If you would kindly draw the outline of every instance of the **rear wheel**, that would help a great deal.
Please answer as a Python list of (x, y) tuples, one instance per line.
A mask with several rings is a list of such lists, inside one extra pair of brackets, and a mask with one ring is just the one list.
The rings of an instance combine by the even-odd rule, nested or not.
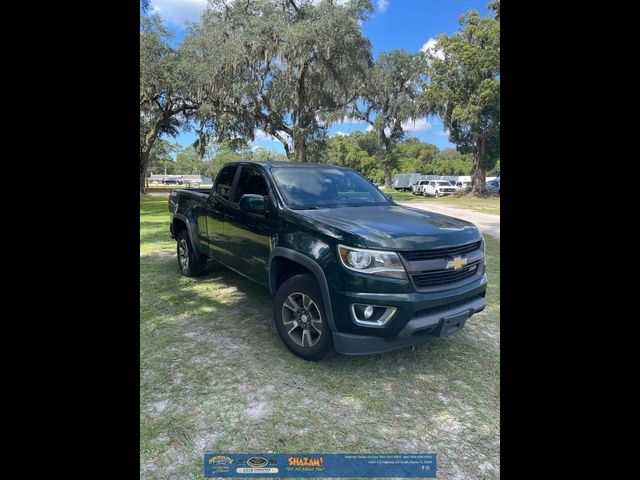
[(317, 361), (321, 360), (329, 354), (333, 346), (332, 335), (327, 323), (322, 296), (315, 277), (308, 273), (293, 276), (285, 281), (279, 288), (274, 299), (274, 318), (279, 335), (289, 350), (296, 355), (306, 360)]
[(177, 240), (177, 254), (179, 267), (181, 272), (184, 276), (191, 277), (203, 275), (206, 270), (206, 259), (202, 258), (198, 259), (195, 254), (192, 248), (187, 230), (182, 230), (179, 234)]

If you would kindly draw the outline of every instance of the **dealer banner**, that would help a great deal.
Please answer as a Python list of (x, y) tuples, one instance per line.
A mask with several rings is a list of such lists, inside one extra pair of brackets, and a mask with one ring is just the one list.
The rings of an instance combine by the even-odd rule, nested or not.
[(436, 453), (404, 454), (317, 454), (307, 453), (285, 454), (272, 454), (254, 453), (250, 454), (208, 453), (204, 455), (204, 478), (270, 478), (303, 478), (350, 477), (371, 478), (375, 477), (416, 478), (436, 478)]

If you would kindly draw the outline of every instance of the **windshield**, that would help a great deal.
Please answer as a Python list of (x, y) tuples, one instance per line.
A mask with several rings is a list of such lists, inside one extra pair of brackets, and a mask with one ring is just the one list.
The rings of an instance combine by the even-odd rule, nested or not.
[(439, 186), (450, 186), (452, 185), (448, 182), (444, 181), (440, 181), (435, 183)]
[(296, 168), (278, 167), (271, 170), (276, 183), (288, 206), (295, 209), (328, 208), (355, 206), (389, 205), (389, 201), (377, 188), (358, 174), (349, 170), (329, 167), (323, 168)]

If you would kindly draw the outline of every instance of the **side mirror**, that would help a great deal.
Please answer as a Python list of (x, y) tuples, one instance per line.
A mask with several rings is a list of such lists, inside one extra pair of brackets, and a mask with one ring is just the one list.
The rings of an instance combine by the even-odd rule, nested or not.
[(266, 204), (264, 196), (255, 194), (244, 194), (240, 199), (239, 203), (239, 207), (241, 211), (245, 213), (264, 214), (266, 211)]

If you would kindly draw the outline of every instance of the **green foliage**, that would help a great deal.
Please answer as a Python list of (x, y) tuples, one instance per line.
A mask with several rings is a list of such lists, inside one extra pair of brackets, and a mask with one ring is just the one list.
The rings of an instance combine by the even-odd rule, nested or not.
[(493, 167), (500, 153), (500, 38), (499, 0), (489, 5), (496, 13), (494, 17), (480, 17), (477, 11), (469, 11), (459, 18), (460, 30), (452, 35), (441, 35), (434, 50), (425, 52), (424, 57), (428, 81), (423, 83), (422, 99), (428, 112), (439, 115), (450, 132), (450, 140), (463, 153), (472, 154), (474, 161), (472, 176), (474, 192), (484, 192), (484, 171)]
[(326, 133), (326, 121), (337, 117), (351, 99), (356, 98), (371, 60), (371, 44), (362, 34), (360, 23), (373, 9), (370, 0), (351, 1), (345, 4), (323, 1), (318, 3), (307, 0), (251, 0), (231, 2), (212, 0), (200, 21), (193, 25), (183, 47), (184, 57), (191, 73), (190, 84), (192, 96), (200, 103), (197, 115), (203, 142), (214, 137), (218, 140), (238, 136), (252, 140), (258, 128), (275, 137), (283, 144), (289, 158), (302, 161), (322, 156), (322, 140)]
[[(394, 173), (409, 172), (444, 175), (472, 175), (475, 189), (484, 190), (484, 172), (499, 176), (500, 132), (500, 47), (500, 0), (493, 0), (488, 7), (495, 12), (493, 17), (480, 17), (475, 10), (460, 16), (460, 31), (439, 37), (435, 51), (413, 54), (399, 49), (381, 53), (373, 64), (370, 41), (362, 34), (361, 24), (373, 11), (372, 0), (331, 1), (327, 0), (212, 0), (199, 21), (192, 23), (183, 42), (173, 47), (171, 35), (157, 15), (149, 15), (149, 2), (141, 2), (140, 60), (140, 160), (141, 192), (147, 169), (186, 174), (199, 173), (213, 177), (224, 162), (242, 160), (264, 161), (286, 159), (344, 165), (386, 184)], [(429, 114), (439, 115), (457, 148), (439, 152), (436, 146), (405, 136), (404, 123)], [(194, 146), (178, 151), (175, 162), (160, 136), (175, 136), (180, 129), (195, 127), (199, 137)], [(346, 118), (356, 118), (368, 122), (371, 131), (327, 138), (327, 127)], [(287, 155), (279, 155), (262, 148), (248, 148), (258, 132), (266, 133), (281, 141)]]
[(277, 153), (262, 147), (257, 147), (252, 150), (248, 151), (250, 152), (249, 156), (252, 161), (287, 161), (286, 155)]
[(500, 159), (498, 158), (493, 167), (487, 171), (487, 176), (494, 176), (499, 177), (500, 175)]
[(150, 151), (148, 169), (149, 173), (158, 174), (174, 174), (176, 170), (176, 164), (172, 157), (173, 154), (179, 150), (179, 144), (172, 144), (168, 141), (164, 139), (158, 139)]
[(394, 150), (395, 146), (403, 139), (405, 134), (402, 123), (417, 116), (418, 79), (421, 71), (421, 58), (402, 50), (395, 50), (388, 52), (382, 52), (373, 66), (367, 74), (362, 95), (352, 102), (350, 116), (366, 121), (375, 133), (379, 144), (377, 157), (384, 170), (384, 182), (387, 187), (390, 183), (392, 172), (400, 166), (398, 154)]
[(427, 174), (431, 173), (433, 161), (437, 157), (439, 150), (437, 146), (421, 141), (416, 138), (408, 138), (395, 146), (394, 153), (397, 159), (397, 163), (398, 167), (394, 173), (405, 172), (415, 172)]
[(183, 149), (177, 153), (175, 162), (176, 166), (176, 173), (184, 175), (196, 175), (203, 174), (205, 170), (205, 163), (193, 146), (190, 146)]
[[(437, 146), (414, 138), (408, 138), (397, 143), (393, 149), (394, 161), (397, 165), (391, 174), (415, 172), (425, 174), (450, 175), (468, 175), (471, 169), (472, 163), (469, 157), (461, 154), (454, 149), (449, 149), (439, 152)], [(342, 166), (355, 170), (368, 178), (372, 178), (377, 182), (382, 183), (385, 178), (386, 166), (379, 160), (383, 154), (376, 133), (356, 131), (350, 135), (336, 135), (327, 140), (326, 163)]]
[(462, 154), (453, 148), (447, 148), (440, 153), (433, 161), (429, 167), (426, 174), (443, 175), (470, 175), (473, 167), (473, 159), (468, 155)]
[(145, 180), (151, 151), (158, 139), (163, 135), (175, 136), (181, 124), (197, 107), (185, 91), (188, 84), (188, 69), (185, 70), (179, 51), (170, 46), (171, 35), (157, 15), (141, 17), (140, 44), (140, 189), (143, 194), (145, 190)]

